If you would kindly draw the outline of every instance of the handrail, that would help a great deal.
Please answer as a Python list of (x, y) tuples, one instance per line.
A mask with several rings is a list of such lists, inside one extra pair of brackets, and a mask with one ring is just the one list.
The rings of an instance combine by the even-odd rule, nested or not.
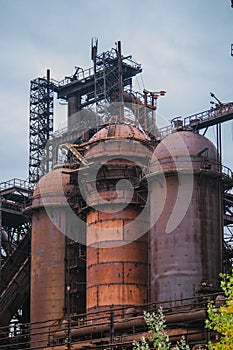
[(219, 107), (210, 109), (202, 112), (200, 112), (184, 118), (184, 126), (188, 126), (192, 125), (192, 123), (196, 121), (198, 122), (202, 122), (206, 121), (229, 114), (233, 113), (233, 103), (231, 102), (230, 102)]
[[(133, 314), (127, 316), (126, 310), (130, 307), (119, 307), (108, 310), (103, 310), (86, 314), (74, 314), (58, 319), (54, 319), (31, 323), (19, 323), (16, 337), (12, 334), (9, 339), (9, 328), (4, 327), (0, 327), (0, 332), (4, 341), (15, 339), (14, 344), (22, 342), (24, 338), (30, 335), (30, 331), (35, 335), (41, 335), (43, 342), (47, 335), (49, 349), (50, 347), (56, 344), (56, 339), (65, 338), (70, 331), (73, 332), (72, 345), (83, 340), (75, 336), (75, 333), (86, 334), (81, 332), (87, 330), (91, 335), (97, 325), (97, 332), (102, 331), (102, 329), (111, 329), (112, 326), (119, 326), (119, 334), (124, 333), (124, 325), (133, 320), (132, 326), (135, 320), (143, 320), (143, 311), (156, 312), (159, 306), (163, 306), (164, 316), (170, 318), (170, 324), (174, 318), (174, 317), (181, 316), (180, 323), (184, 314), (193, 314), (199, 317), (205, 315), (207, 305), (210, 300), (215, 300), (218, 295), (222, 294), (222, 292), (215, 293), (199, 295), (191, 298), (183, 299), (177, 301), (177, 305), (175, 306), (172, 301), (157, 304), (153, 303), (135, 306), (132, 310)], [(36, 344), (33, 344), (33, 339), (31, 339), (31, 345), (30, 349), (38, 348)], [(3, 345), (0, 340), (0, 348), (4, 348), (4, 343)], [(120, 318), (121, 315), (126, 315), (126, 318)], [(184, 301), (185, 309), (181, 308)], [(17, 323), (12, 325), (17, 328)], [(108, 344), (106, 348), (111, 348)], [(139, 327), (136, 333), (140, 331)], [(47, 348), (46, 346), (42, 348)]]
[(14, 187), (20, 187), (22, 189), (29, 190), (30, 188), (29, 182), (26, 180), (22, 180), (17, 178), (13, 178), (13, 179), (8, 180), (1, 183), (0, 184), (0, 191), (1, 191)]
[(94, 69), (95, 68), (91, 67), (86, 69), (85, 70), (81, 69), (73, 75), (69, 77), (66, 77), (60, 81), (53, 81), (57, 87), (61, 87), (71, 83), (74, 81), (83, 81), (84, 79), (91, 78), (93, 75), (94, 77)]
[[(205, 122), (205, 123), (212, 120), (231, 114), (233, 114), (233, 102), (230, 102), (219, 107), (200, 112), (189, 116), (185, 118), (180, 120), (182, 125), (181, 129), (185, 130), (189, 130), (193, 128), (195, 126), (200, 125)], [(164, 138), (173, 132), (177, 131), (177, 128), (171, 123), (170, 125), (163, 127), (159, 128), (158, 131), (159, 135), (159, 139), (163, 139)]]
[(229, 167), (222, 165), (221, 166), (221, 172), (224, 176), (225, 175), (230, 178), (233, 178), (233, 172)]
[[(82, 81), (84, 80), (93, 78), (95, 73), (94, 68), (95, 67), (89, 67), (91, 68), (84, 69), (80, 67), (77, 67), (75, 72), (73, 75), (65, 77), (65, 78), (60, 81), (55, 80), (51, 78), (51, 82), (56, 88), (62, 87), (75, 81)], [(107, 61), (108, 65), (112, 60), (112, 62), (118, 58), (115, 50), (111, 50), (98, 55), (97, 54), (96, 60), (97, 58), (97, 72), (98, 70), (98, 66), (102, 67), (100, 66), (105, 63), (103, 61)], [(136, 63), (132, 58), (131, 56), (122, 56), (122, 59), (123, 63), (135, 69), (140, 70), (141, 68), (141, 64)]]

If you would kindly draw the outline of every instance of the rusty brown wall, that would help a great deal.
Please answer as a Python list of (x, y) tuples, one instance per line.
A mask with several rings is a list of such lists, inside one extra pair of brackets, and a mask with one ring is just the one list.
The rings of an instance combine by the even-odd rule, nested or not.
[[(67, 169), (65, 174), (62, 167), (58, 167), (41, 178), (34, 191), (32, 205), (26, 209), (32, 211), (32, 231), (31, 254), (31, 304), (30, 309), (31, 319), (31, 323), (58, 319), (63, 317), (65, 309), (65, 254), (66, 240), (65, 236), (67, 225), (67, 202), (66, 193), (71, 190), (70, 179)], [(31, 334), (31, 343), (34, 347), (37, 344), (43, 347), (48, 341), (47, 336), (43, 335), (43, 331), (48, 331), (48, 327), (55, 321), (45, 323), (46, 329), (42, 328), (36, 336), (36, 331), (33, 327)]]
[[(106, 309), (112, 306), (117, 307), (135, 305), (139, 305), (147, 302), (148, 268), (148, 238), (146, 234), (134, 241), (130, 241), (134, 232), (130, 232), (125, 229), (126, 223), (133, 219), (138, 213), (133, 206), (119, 213), (115, 216), (111, 213), (111, 221), (108, 214), (104, 219), (104, 212), (100, 217), (100, 213), (96, 211), (91, 211), (87, 218), (88, 229), (87, 232), (87, 311)], [(136, 231), (140, 229), (140, 226), (132, 225), (131, 230)], [(110, 228), (114, 228), (111, 233), (105, 230)]]
[[(64, 309), (65, 277), (65, 265), (64, 261), (65, 255), (65, 236), (53, 225), (44, 208), (40, 208), (39, 210), (34, 212), (32, 218), (32, 239), (31, 262), (31, 323), (60, 318), (63, 316)], [(47, 340), (43, 335), (32, 335), (32, 344), (35, 345), (34, 341), (42, 346)], [(63, 215), (59, 213), (58, 215)]]
[[(127, 125), (115, 124), (102, 129), (90, 141), (85, 155), (91, 166), (85, 172), (83, 188), (88, 198), (89, 207), (86, 214), (87, 232), (87, 312), (98, 311), (112, 307), (124, 307), (142, 304), (147, 302), (148, 284), (148, 236), (145, 229), (148, 219), (146, 215), (139, 217), (145, 204), (146, 190), (141, 187), (142, 168), (147, 166), (149, 156), (148, 137), (135, 128)], [(126, 179), (131, 182), (132, 186), (124, 184), (116, 189), (118, 183), (121, 179)], [(100, 169), (95, 176), (95, 168)]]

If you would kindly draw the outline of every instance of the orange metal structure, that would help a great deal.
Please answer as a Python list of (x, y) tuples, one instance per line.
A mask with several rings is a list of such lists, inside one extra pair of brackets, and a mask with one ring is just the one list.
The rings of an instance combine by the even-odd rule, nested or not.
[(89, 162), (90, 166), (85, 171), (85, 177), (81, 187), (87, 198), (88, 208), (86, 213), (87, 233), (87, 311), (101, 310), (113, 307), (122, 306), (140, 305), (147, 301), (148, 279), (148, 237), (146, 233), (147, 229), (147, 217), (139, 218), (146, 201), (146, 190), (142, 188), (141, 181), (143, 174), (143, 167), (147, 167), (150, 154), (149, 148), (149, 138), (138, 129), (129, 125), (113, 124), (102, 129), (94, 135), (86, 145), (85, 159)]
[[(65, 237), (64, 232), (61, 232), (61, 227), (65, 227), (66, 222), (65, 212), (61, 209), (67, 206), (65, 193), (70, 190), (69, 179), (69, 175), (62, 172), (62, 168), (58, 168), (42, 177), (34, 191), (32, 205), (27, 209), (32, 211), (32, 233), (31, 256), (31, 323), (37, 322), (43, 322), (48, 319), (52, 321), (46, 325), (52, 324), (54, 319), (60, 318), (64, 315), (65, 301)], [(32, 346), (42, 346), (47, 345), (48, 340), (45, 334), (40, 334), (38, 330), (34, 332), (32, 324), (31, 342)], [(61, 224), (59, 228), (56, 224), (59, 221)]]

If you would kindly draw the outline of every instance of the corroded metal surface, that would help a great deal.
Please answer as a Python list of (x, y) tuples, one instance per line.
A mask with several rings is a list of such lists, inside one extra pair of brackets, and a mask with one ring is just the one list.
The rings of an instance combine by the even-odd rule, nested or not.
[(125, 138), (132, 138), (137, 139), (143, 141), (149, 141), (149, 137), (146, 135), (144, 131), (140, 131), (139, 129), (127, 124), (112, 124), (109, 126), (107, 126), (98, 131), (89, 141), (89, 144), (93, 142), (100, 141), (107, 139), (109, 139), (113, 137), (118, 139)]
[[(87, 215), (88, 224), (87, 237), (87, 308), (89, 311), (93, 309), (99, 309), (113, 306), (139, 305), (147, 301), (148, 267), (148, 263), (147, 259), (148, 253), (147, 234), (132, 242), (132, 235), (141, 228), (137, 226), (132, 226), (133, 232), (124, 232), (124, 228), (130, 217), (138, 215), (138, 213), (133, 207), (123, 211), (121, 216), (112, 214), (111, 222), (107, 219), (100, 222), (98, 220), (98, 212), (92, 212), (89, 219)], [(110, 235), (108, 229), (110, 228), (113, 229)], [(95, 219), (93, 214), (97, 214)]]
[(49, 218), (45, 210), (42, 207), (38, 213), (33, 214), (32, 221), (32, 248), (31, 279), (31, 322), (37, 322), (62, 317), (64, 305), (64, 292), (65, 288), (64, 284), (65, 278), (65, 267), (64, 263), (65, 251), (65, 237), (53, 224)]
[[(221, 191), (220, 176), (217, 165), (217, 153), (213, 144), (203, 136), (189, 132), (181, 132), (167, 136), (157, 147), (152, 160), (152, 173), (150, 178), (151, 194), (150, 202), (151, 230), (151, 286), (152, 300), (157, 302), (168, 301), (179, 304), (178, 300), (209, 291), (216, 291), (218, 287), (218, 276), (221, 269), (222, 232), (221, 213)], [(180, 221), (173, 224), (175, 228), (168, 229), (168, 225), (174, 210), (178, 200), (176, 216), (182, 215)], [(186, 199), (190, 194), (190, 200), (184, 208)], [(155, 217), (157, 212), (161, 212), (155, 224)], [(181, 186), (186, 189), (181, 196)]]
[[(32, 237), (31, 260), (31, 323), (60, 318), (64, 315), (65, 299), (65, 236), (53, 222), (53, 218), (49, 216), (45, 209), (49, 206), (53, 208), (53, 215), (61, 222), (65, 222), (65, 212), (61, 209), (65, 202), (64, 190), (66, 192), (69, 181), (69, 174), (62, 174), (62, 169), (57, 169), (42, 178), (35, 189), (31, 208), (32, 212)], [(37, 345), (44, 346), (47, 342), (45, 335), (36, 334), (32, 326), (31, 340), (33, 346)]]
[[(141, 305), (147, 301), (148, 282), (148, 237), (146, 233), (147, 217), (138, 218), (146, 201), (146, 191), (140, 187), (144, 169), (148, 165), (149, 154), (149, 140), (147, 136), (132, 126), (116, 124), (107, 127), (99, 131), (89, 142), (85, 156), (91, 165), (85, 172), (85, 181), (82, 185), (87, 196), (89, 208), (86, 215), (87, 229), (87, 311), (101, 310), (117, 306)], [(123, 183), (118, 187), (119, 180), (130, 180), (131, 185)], [(100, 170), (95, 173), (97, 166)]]

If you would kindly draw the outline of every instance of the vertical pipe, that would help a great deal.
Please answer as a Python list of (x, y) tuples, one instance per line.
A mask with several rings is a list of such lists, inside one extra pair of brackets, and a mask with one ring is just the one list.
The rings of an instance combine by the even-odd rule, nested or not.
[(217, 152), (218, 169), (218, 171), (219, 171), (223, 170), (221, 169), (222, 165), (222, 142), (221, 138), (222, 140), (221, 124), (216, 124), (216, 136)]
[[(71, 350), (71, 316), (70, 318), (71, 310), (71, 287), (70, 283), (71, 277), (66, 275), (69, 274), (70, 274), (70, 269), (68, 269), (66, 264), (66, 273), (64, 275), (64, 286), (66, 286), (64, 290), (64, 300), (67, 301), (66, 311), (68, 316), (67, 335), (67, 350)], [(65, 237), (65, 260), (67, 265), (69, 258), (67, 249), (68, 241), (67, 237)], [(67, 284), (66, 280), (67, 276), (69, 282)]]
[(49, 85), (50, 81), (50, 69), (47, 69), (46, 78), (47, 76), (47, 82)]
[(67, 350), (71, 350), (72, 349), (72, 345), (71, 330), (71, 318), (69, 313), (68, 318), (68, 330), (67, 339), (68, 337), (67, 342)]
[(119, 102), (123, 103), (123, 89), (122, 72), (122, 56), (121, 45), (121, 41), (118, 41), (117, 45), (118, 53), (118, 76), (119, 82), (118, 80), (119, 86)]
[[(46, 78), (47, 82), (46, 93), (47, 97), (46, 110), (46, 125), (48, 126), (47, 131), (46, 140), (48, 141), (50, 137), (50, 71), (51, 70), (47, 69)], [(45, 173), (49, 172), (50, 171), (49, 167), (50, 159), (50, 146), (48, 143), (45, 145), (46, 149), (46, 156)]]
[(118, 81), (119, 93), (120, 111), (120, 119), (122, 119), (124, 117), (123, 112), (124, 114), (123, 103), (123, 88), (122, 71), (122, 56), (121, 45), (121, 41), (118, 41), (117, 45), (118, 61)]
[(1, 280), (1, 274), (2, 258), (2, 198), (0, 195), (0, 282)]
[[(147, 300), (150, 304), (151, 300), (151, 236), (150, 229), (147, 235), (147, 246), (148, 248), (147, 263), (148, 268), (147, 273)], [(148, 206), (147, 211), (147, 217), (149, 221), (150, 215), (150, 209)]]
[(222, 132), (221, 123), (218, 124), (219, 132), (219, 157), (220, 167), (222, 167)]
[[(96, 38), (92, 38), (92, 44), (91, 59), (93, 60), (94, 74), (94, 95), (96, 111), (96, 129), (99, 130), (99, 123), (97, 111), (97, 79), (96, 72), (97, 74), (96, 65), (96, 61), (98, 45), (98, 40)], [(105, 70), (105, 67), (104, 68)]]
[[(220, 183), (218, 183), (218, 187), (219, 205), (219, 220), (220, 224), (219, 227), (220, 241), (222, 242), (221, 249), (221, 253), (220, 251), (221, 257), (221, 262), (220, 271), (223, 272), (223, 252), (224, 246), (223, 248), (224, 240), (224, 233), (223, 228), (224, 224), (223, 213), (223, 198), (222, 187)], [(222, 136), (221, 123), (220, 123), (216, 125), (218, 126), (217, 127), (218, 133), (217, 131), (218, 143), (218, 157), (219, 167), (219, 171), (222, 172)]]
[[(219, 182), (218, 187), (218, 195), (219, 211), (218, 216), (219, 214), (219, 219), (220, 223), (219, 228), (219, 234), (222, 244), (220, 248), (221, 250), (220, 254), (221, 258), (220, 260), (221, 262), (220, 271), (223, 271), (223, 234), (224, 236), (223, 229), (223, 220), (222, 201), (223, 201), (222, 194), (221, 184)], [(218, 165), (217, 167), (219, 172), (223, 171), (222, 170), (222, 151), (221, 132), (221, 124), (216, 124), (216, 134), (217, 154), (217, 159)]]
[(112, 309), (110, 312), (110, 337), (111, 349), (114, 349), (113, 342), (114, 344), (114, 312)]

